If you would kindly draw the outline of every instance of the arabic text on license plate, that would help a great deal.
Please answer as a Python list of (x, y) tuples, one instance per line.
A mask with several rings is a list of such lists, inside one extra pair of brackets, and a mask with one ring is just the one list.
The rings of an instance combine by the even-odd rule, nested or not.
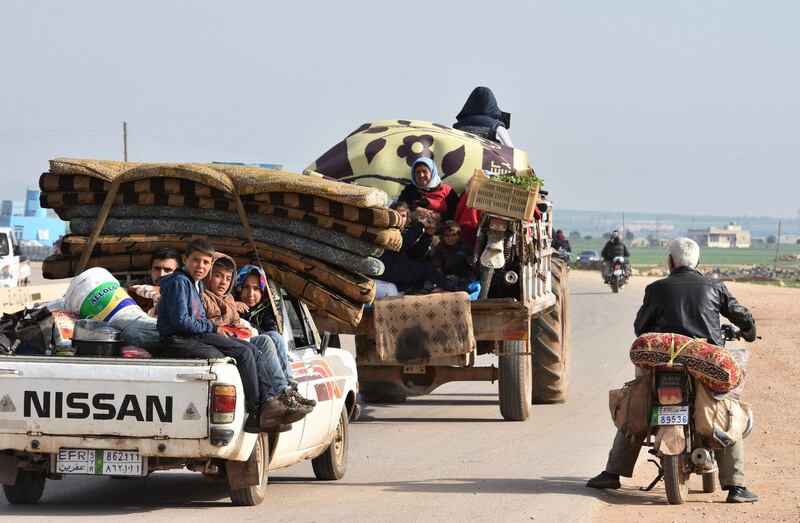
[(656, 421), (657, 425), (687, 425), (689, 421), (689, 406), (662, 406), (658, 408), (657, 419)]
[(63, 474), (79, 474), (125, 476), (143, 476), (143, 460), (140, 454), (136, 451), (89, 449), (60, 449), (56, 457), (56, 473)]

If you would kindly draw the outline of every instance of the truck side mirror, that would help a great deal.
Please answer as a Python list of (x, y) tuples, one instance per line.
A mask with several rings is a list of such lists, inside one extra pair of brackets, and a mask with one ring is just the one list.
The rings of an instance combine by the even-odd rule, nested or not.
[(15, 244), (13, 250), (13, 254), (16, 256), (20, 256), (21, 254), (21, 249), (19, 245), (17, 244)]
[(319, 354), (324, 356), (330, 342), (331, 334), (329, 331), (324, 331), (322, 335), (322, 339), (319, 348)]

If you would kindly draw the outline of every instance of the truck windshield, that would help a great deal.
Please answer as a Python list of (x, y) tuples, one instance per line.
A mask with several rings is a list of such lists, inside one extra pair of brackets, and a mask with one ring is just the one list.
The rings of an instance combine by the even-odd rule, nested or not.
[(0, 233), (0, 256), (6, 256), (10, 254), (10, 244), (7, 235), (4, 233)]

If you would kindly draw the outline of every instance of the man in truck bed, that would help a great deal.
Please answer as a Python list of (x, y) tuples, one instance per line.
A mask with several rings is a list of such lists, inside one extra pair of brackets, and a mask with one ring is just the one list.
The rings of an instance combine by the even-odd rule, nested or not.
[(257, 361), (258, 350), (247, 342), (229, 338), (223, 329), (206, 318), (201, 297), (204, 291), (202, 282), (213, 264), (214, 248), (207, 240), (194, 240), (188, 244), (184, 257), (184, 268), (160, 279), (161, 297), (158, 306), (157, 326), (163, 347), (161, 357), (210, 359), (228, 356), (235, 358), (242, 381), (249, 415), (248, 426), (254, 428), (269, 429), (281, 423), (292, 423), (303, 418), (311, 409), (300, 405), (284, 394), (269, 401), (269, 377), (264, 366)]

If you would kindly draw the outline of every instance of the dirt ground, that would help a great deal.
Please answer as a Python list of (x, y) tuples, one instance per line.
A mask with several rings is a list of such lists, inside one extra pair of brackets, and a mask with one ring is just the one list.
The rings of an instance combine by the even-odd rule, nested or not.
[(622, 479), (623, 487), (617, 491), (603, 491), (600, 499), (606, 503), (592, 518), (597, 521), (723, 521), (727, 522), (774, 521), (800, 521), (800, 435), (797, 430), (799, 423), (800, 388), (796, 386), (800, 372), (800, 290), (740, 283), (728, 283), (731, 293), (753, 313), (756, 319), (758, 333), (763, 339), (749, 345), (750, 355), (746, 386), (743, 399), (753, 406), (756, 424), (754, 430), (745, 441), (747, 487), (759, 494), (760, 500), (752, 504), (725, 504), (726, 492), (718, 490), (711, 494), (702, 494), (700, 476), (691, 477), (689, 501), (681, 506), (668, 506), (662, 482), (650, 493), (638, 491), (639, 487), (647, 485), (656, 475), (655, 465), (645, 462), (649, 454), (642, 452), (634, 477)]

